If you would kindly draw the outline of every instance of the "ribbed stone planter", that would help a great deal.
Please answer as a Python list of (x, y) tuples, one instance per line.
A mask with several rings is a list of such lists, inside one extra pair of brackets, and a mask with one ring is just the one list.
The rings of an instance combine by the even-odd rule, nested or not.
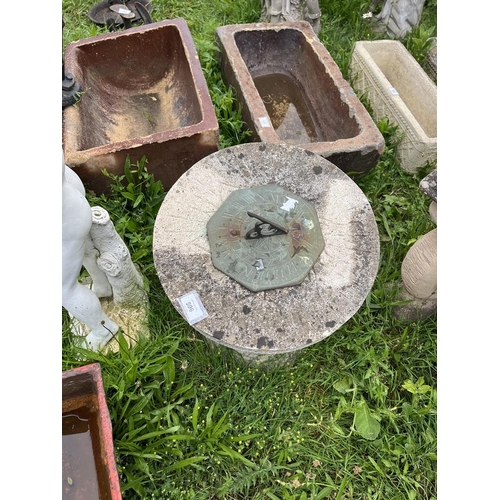
[(351, 63), (353, 86), (359, 95), (365, 95), (373, 111), (373, 115), (376, 120), (387, 117), (392, 124), (398, 126), (403, 136), (398, 152), (401, 167), (406, 171), (414, 173), (419, 168), (437, 158), (437, 87), (434, 83), (401, 42), (394, 40), (381, 40), (377, 41), (356, 41)]
[(218, 123), (191, 34), (184, 19), (179, 18), (149, 24), (121, 31), (99, 35), (68, 44), (65, 54), (65, 67), (81, 85), (83, 92), (77, 105), (66, 107), (63, 112), (63, 145), (66, 164), (75, 170), (87, 189), (100, 193), (107, 190), (110, 180), (101, 173), (102, 168), (121, 176), (127, 155), (134, 164), (146, 155), (148, 169), (168, 190), (182, 174), (201, 158), (218, 150)]
[(376, 165), (384, 149), (384, 140), (373, 120), (354, 92), (327, 50), (319, 40), (308, 22), (298, 21), (275, 24), (263, 23), (221, 26), (215, 31), (220, 49), (220, 65), (224, 82), (235, 89), (236, 97), (242, 108), (242, 116), (255, 141), (267, 143), (284, 143), (301, 147), (322, 156), (344, 171), (366, 172)]
[(437, 84), (437, 37), (432, 37), (432, 44), (430, 49), (427, 55), (423, 66), (425, 70), (431, 79)]

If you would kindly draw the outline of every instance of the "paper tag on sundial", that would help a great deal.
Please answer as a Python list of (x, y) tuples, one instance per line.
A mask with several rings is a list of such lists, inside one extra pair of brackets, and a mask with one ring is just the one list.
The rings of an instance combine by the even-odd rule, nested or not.
[(396, 95), (396, 96), (400, 94), (398, 92), (394, 87), (390, 87), (389, 90), (389, 91), (392, 95)]
[(189, 324), (192, 325), (208, 317), (208, 313), (203, 305), (199, 296), (196, 291), (191, 291), (177, 299), (181, 307), (185, 317)]

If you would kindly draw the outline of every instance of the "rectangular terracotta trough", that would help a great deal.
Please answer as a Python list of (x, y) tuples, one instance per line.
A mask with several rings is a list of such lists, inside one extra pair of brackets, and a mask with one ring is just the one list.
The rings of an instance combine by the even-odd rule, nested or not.
[(373, 120), (356, 95), (325, 47), (318, 39), (308, 22), (300, 21), (275, 24), (260, 23), (222, 26), (215, 31), (220, 48), (220, 63), (224, 82), (234, 88), (238, 101), (242, 107), (242, 116), (255, 141), (293, 144), (321, 155), (344, 171), (365, 172), (376, 165), (384, 148), (384, 140)]
[(402, 139), (398, 149), (398, 156), (402, 169), (412, 173), (437, 158), (437, 86), (399, 40), (379, 40), (377, 41), (360, 41), (356, 42), (351, 62), (353, 85), (357, 92), (365, 95), (371, 106), (376, 120), (387, 117), (392, 124), (398, 126)]
[(122, 500), (118, 475), (115, 462), (111, 422), (105, 396), (100, 367), (99, 363), (95, 363), (63, 372), (62, 377), (62, 500)]
[(148, 169), (168, 190), (182, 174), (200, 159), (219, 149), (218, 123), (191, 34), (183, 18), (157, 22), (121, 31), (99, 35), (67, 44), (65, 55), (65, 70), (71, 73), (82, 88), (81, 98), (77, 104), (65, 108), (63, 112), (63, 144), (66, 162), (81, 178), (86, 188), (99, 193), (107, 190), (110, 182), (101, 172), (103, 168), (118, 175), (122, 174), (125, 160), (128, 154), (133, 164), (146, 155)]

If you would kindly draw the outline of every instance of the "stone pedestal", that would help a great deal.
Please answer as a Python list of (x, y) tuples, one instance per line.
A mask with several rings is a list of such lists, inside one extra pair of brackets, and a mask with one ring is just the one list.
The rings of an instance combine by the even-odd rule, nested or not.
[[(100, 302), (103, 312), (120, 327), (129, 348), (135, 347), (141, 336), (149, 338), (150, 332), (147, 324), (148, 306), (148, 302), (139, 302), (134, 306), (128, 305), (124, 306), (118, 303), (111, 297), (100, 298)], [(70, 315), (72, 321), (71, 326), (71, 330), (73, 334), (81, 338), (81, 345), (86, 348), (85, 337), (90, 333), (90, 328)], [(119, 344), (115, 335), (106, 345), (102, 347), (102, 352), (106, 354), (110, 352), (119, 352)], [(84, 281), (83, 284), (91, 287), (91, 281)]]
[[(236, 350), (249, 360), (265, 361), (278, 354), (291, 354), (328, 337), (352, 317), (363, 303), (375, 280), (379, 262), (379, 241), (377, 225), (369, 202), (357, 185), (338, 168), (322, 157), (298, 147), (289, 145), (253, 143), (232, 147), (207, 156), (182, 175), (168, 193), (158, 214), (155, 224), (153, 244), (154, 263), (160, 280), (168, 297), (179, 312), (185, 317), (179, 298), (195, 291), (208, 316), (192, 325), (196, 330), (212, 341)], [(207, 233), (207, 221), (234, 190), (275, 183), (310, 202), (316, 209), (325, 241), (325, 248), (306, 279), (299, 285), (258, 292), (252, 292), (215, 268), (212, 262)]]

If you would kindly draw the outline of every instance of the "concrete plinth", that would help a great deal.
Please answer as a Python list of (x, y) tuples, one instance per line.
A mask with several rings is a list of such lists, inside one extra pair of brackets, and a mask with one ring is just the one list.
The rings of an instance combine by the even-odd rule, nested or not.
[[(105, 297), (100, 299), (102, 309), (105, 314), (120, 327), (129, 348), (134, 347), (141, 336), (148, 338), (150, 337), (150, 333), (147, 322), (148, 316), (148, 301), (139, 302), (135, 305), (125, 305), (114, 302), (113, 297)], [(71, 331), (75, 335), (82, 338), (80, 344), (86, 348), (85, 338), (91, 331), (88, 326), (80, 322), (70, 314), (71, 322)], [(115, 335), (102, 349), (102, 353), (119, 352), (119, 347), (118, 341)], [(87, 278), (82, 280), (82, 284), (91, 288), (91, 280)]]
[[(208, 156), (197, 163), (178, 180), (166, 196), (155, 222), (153, 245), (154, 262), (160, 280), (168, 297), (179, 312), (186, 318), (178, 299), (192, 291), (196, 292), (209, 316), (192, 325), (196, 330), (212, 341), (238, 351), (247, 359), (267, 360), (277, 354), (290, 354), (327, 338), (352, 317), (363, 303), (375, 280), (379, 262), (379, 241), (377, 225), (369, 202), (357, 185), (338, 168), (322, 157), (294, 145), (253, 143), (228, 148)], [(325, 248), (306, 279), (299, 285), (258, 292), (252, 292), (215, 268), (212, 262), (207, 232), (207, 221), (234, 190), (275, 183), (313, 204), (317, 212), (325, 242)]]

